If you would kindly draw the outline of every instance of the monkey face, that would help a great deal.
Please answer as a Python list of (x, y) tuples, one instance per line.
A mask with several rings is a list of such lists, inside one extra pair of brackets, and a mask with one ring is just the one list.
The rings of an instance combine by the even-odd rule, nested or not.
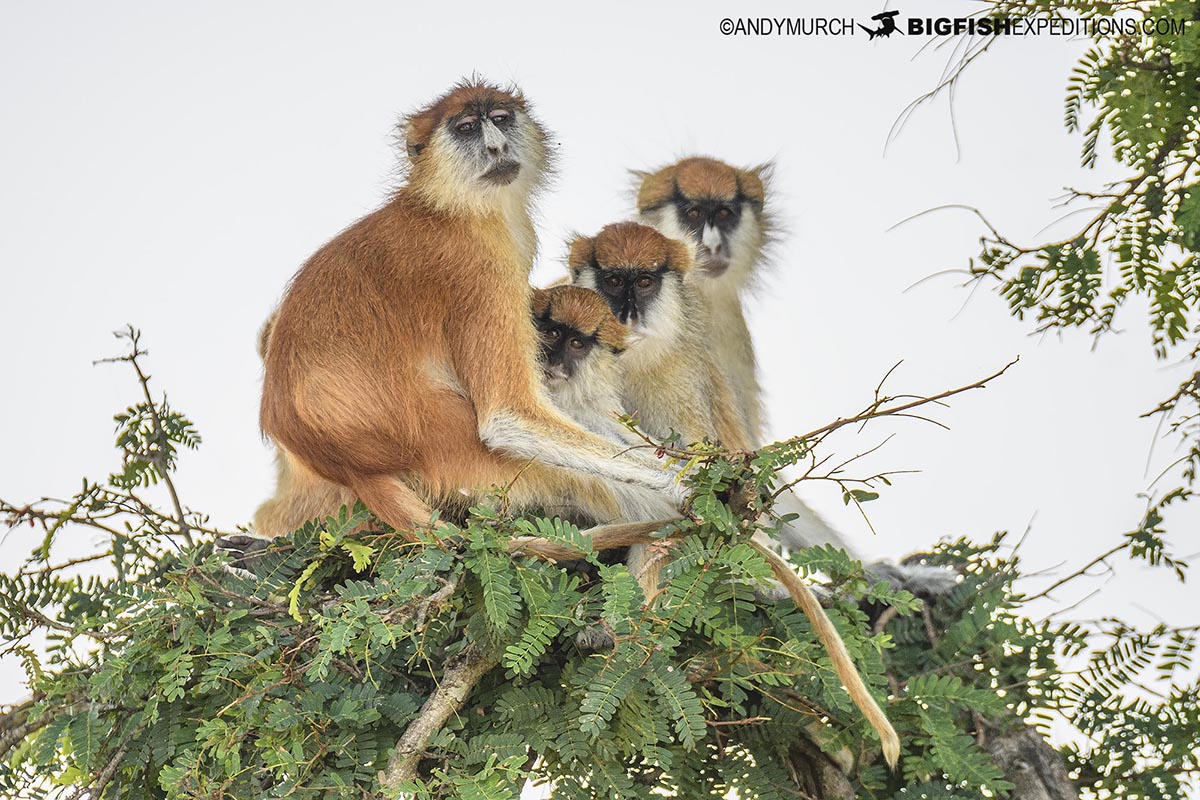
[(639, 210), (645, 219), (668, 236), (687, 239), (697, 246), (697, 271), (706, 278), (723, 278), (738, 286), (747, 278), (763, 245), (764, 232), (762, 209), (765, 196), (763, 177), (768, 167), (742, 170), (711, 158), (694, 157), (686, 159), (652, 174), (643, 174), (638, 193)]
[(663, 339), (682, 325), (682, 284), (694, 265), (692, 248), (683, 241), (668, 238), (653, 228), (632, 221), (608, 225), (594, 238), (581, 237), (572, 242), (569, 263), (575, 284), (595, 290), (607, 303), (616, 319), (641, 336)]
[(707, 274), (714, 277), (721, 275), (729, 267), (730, 239), (739, 226), (744, 204), (734, 199), (689, 198), (679, 195), (672, 204), (680, 226), (698, 246), (698, 267)]
[(592, 355), (595, 348), (599, 346), (595, 338), (584, 333), (577, 328), (548, 319), (534, 321), (539, 333), (540, 347), (539, 358), (547, 384), (552, 386), (572, 379)]
[(593, 278), (596, 284), (596, 291), (607, 301), (615, 316), (621, 323), (635, 328), (646, 319), (662, 294), (664, 281), (668, 268), (664, 265), (646, 269), (640, 269), (636, 267), (616, 268), (601, 267), (597, 265)]
[(749, 271), (762, 245), (762, 231), (757, 207), (751, 202), (737, 198), (689, 197), (678, 193), (667, 205), (647, 212), (645, 216), (654, 226), (668, 235), (688, 240), (696, 246), (697, 272), (707, 278), (720, 278), (728, 274), (741, 278)]
[(456, 205), (477, 206), (526, 195), (538, 186), (548, 166), (544, 129), (528, 114), (525, 99), (515, 90), (505, 90), (483, 83), (465, 83), (406, 120), (404, 130), (406, 147), (411, 166), (409, 183), (431, 187), (443, 202)]
[(539, 337), (539, 359), (547, 385), (553, 390), (567, 382), (588, 383), (596, 370), (602, 370), (627, 347), (628, 334), (612, 315), (606, 303), (595, 292), (575, 286), (565, 285), (534, 291), (531, 298), (534, 325)]
[(522, 145), (519, 133), (519, 113), (514, 107), (489, 101), (483, 101), (472, 104), (445, 121), (447, 134), (466, 166), (474, 172), (477, 180), (485, 184), (505, 186), (516, 180), (521, 170), (518, 148)]

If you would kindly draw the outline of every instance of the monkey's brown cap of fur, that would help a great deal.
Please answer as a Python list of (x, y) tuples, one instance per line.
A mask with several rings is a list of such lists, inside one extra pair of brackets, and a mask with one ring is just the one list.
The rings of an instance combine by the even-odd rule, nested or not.
[(613, 315), (607, 302), (592, 290), (572, 285), (561, 285), (546, 289), (535, 289), (532, 295), (531, 307), (535, 318), (546, 319), (573, 328), (586, 336), (595, 337), (600, 343), (617, 352), (622, 352), (627, 348), (629, 335), (627, 330)]
[(683, 242), (667, 237), (655, 229), (637, 222), (618, 222), (606, 226), (594, 237), (578, 237), (571, 242), (567, 265), (574, 275), (587, 266), (615, 269), (627, 268), (653, 270), (665, 267), (680, 273), (687, 273), (694, 267), (694, 259), (691, 247)]
[(504, 88), (477, 78), (462, 80), (450, 90), (423, 108), (405, 118), (401, 125), (403, 131), (405, 147), (410, 156), (418, 155), (431, 138), (441, 122), (473, 108), (501, 108), (527, 110), (527, 102), (520, 90), (515, 87)]
[(690, 157), (651, 173), (637, 173), (641, 178), (637, 196), (638, 209), (641, 213), (667, 203), (678, 192), (687, 198), (731, 201), (740, 196), (761, 205), (765, 198), (765, 187), (759, 170), (743, 170), (716, 159), (705, 157)]

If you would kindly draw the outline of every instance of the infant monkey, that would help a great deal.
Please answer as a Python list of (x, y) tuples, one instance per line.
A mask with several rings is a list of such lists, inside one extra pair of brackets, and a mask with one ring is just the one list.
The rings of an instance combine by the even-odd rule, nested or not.
[(616, 414), (622, 412), (622, 369), (618, 359), (630, 346), (634, 335), (614, 317), (606, 303), (593, 291), (575, 286), (563, 285), (548, 289), (535, 289), (532, 295), (531, 308), (534, 324), (539, 336), (539, 362), (542, 368), (543, 383), (554, 406), (586, 429), (612, 440), (632, 444), (640, 440), (616, 420)]

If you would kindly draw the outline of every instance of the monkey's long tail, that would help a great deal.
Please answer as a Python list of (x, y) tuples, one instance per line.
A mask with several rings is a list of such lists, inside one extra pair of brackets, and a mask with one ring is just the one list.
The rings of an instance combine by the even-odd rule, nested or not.
[(883, 755), (889, 766), (894, 769), (898, 760), (900, 749), (899, 737), (885, 714), (868, 690), (841, 637), (810, 589), (783, 558), (758, 542), (751, 539), (750, 544), (766, 558), (776, 576), (813, 625), (819, 639), (829, 654), (836, 671), (852, 700), (880, 737)]

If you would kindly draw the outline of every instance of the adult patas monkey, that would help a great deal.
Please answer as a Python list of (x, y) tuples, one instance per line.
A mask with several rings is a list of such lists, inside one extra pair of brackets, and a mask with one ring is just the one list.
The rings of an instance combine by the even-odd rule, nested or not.
[[(637, 180), (636, 201), (640, 218), (668, 236), (691, 241), (697, 249), (694, 288), (706, 306), (708, 346), (725, 377), (739, 408), (753, 448), (763, 445), (764, 414), (754, 349), (742, 304), (743, 296), (755, 283), (764, 260), (764, 251), (771, 239), (773, 224), (767, 205), (771, 165), (740, 168), (710, 157), (692, 156), (650, 172), (633, 172)], [(778, 512), (797, 516), (780, 535), (785, 545), (793, 549), (831, 543), (864, 563), (870, 561), (858, 554), (848, 541), (796, 495), (790, 491), (779, 500)], [(920, 565), (896, 565), (875, 561), (868, 564), (868, 570), (880, 578), (924, 596), (938, 595), (955, 585), (956, 576), (948, 570)]]
[(670, 237), (692, 242), (697, 248), (695, 288), (709, 307), (709, 343), (717, 363), (721, 366), (743, 416), (744, 425), (755, 446), (762, 445), (764, 414), (754, 349), (742, 305), (742, 294), (755, 280), (771, 230), (771, 221), (766, 209), (766, 190), (770, 169), (767, 165), (741, 169), (709, 157), (690, 157), (652, 172), (635, 172), (638, 182), (636, 199), (640, 218)]
[(291, 474), (310, 474), (347, 489), (386, 523), (402, 532), (427, 523), (440, 499), (513, 481), (508, 497), (515, 506), (552, 506), (568, 497), (590, 520), (630, 519), (636, 510), (622, 503), (622, 486), (651, 487), (680, 503), (684, 492), (653, 458), (639, 452), (617, 455), (622, 449), (571, 422), (549, 404), (541, 388), (536, 363), (537, 343), (529, 315), (528, 275), (536, 247), (529, 206), (547, 171), (546, 135), (519, 93), (478, 82), (463, 83), (405, 121), (404, 132), (409, 179), (384, 206), (350, 226), (314, 254), (295, 276), (280, 306), (267, 342), (261, 416), (262, 430), (277, 444)]

